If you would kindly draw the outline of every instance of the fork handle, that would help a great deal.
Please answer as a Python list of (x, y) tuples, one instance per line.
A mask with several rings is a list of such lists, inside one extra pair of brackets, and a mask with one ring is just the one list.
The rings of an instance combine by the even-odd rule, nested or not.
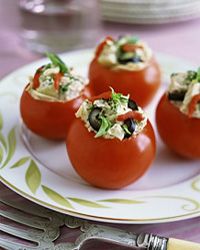
[(133, 233), (119, 229), (100, 225), (90, 224), (88, 228), (83, 229), (83, 234), (77, 239), (76, 243), (78, 247), (77, 249), (81, 249), (80, 248), (84, 242), (91, 239), (95, 239), (113, 243), (122, 246), (131, 247), (135, 249), (157, 250), (200, 250), (200, 244), (187, 241), (180, 240), (172, 238), (167, 239), (167, 238), (155, 235), (149, 234), (144, 234), (144, 233), (137, 235)]
[(179, 240), (171, 238), (168, 240), (167, 249), (168, 250), (200, 250), (200, 244), (195, 243), (187, 241)]

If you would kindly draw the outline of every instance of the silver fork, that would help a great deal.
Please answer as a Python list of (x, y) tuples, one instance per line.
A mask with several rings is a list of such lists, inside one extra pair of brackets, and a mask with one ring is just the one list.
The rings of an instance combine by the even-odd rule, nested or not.
[[(33, 208), (30, 212), (30, 208), (25, 204), (18, 203), (0, 198), (0, 202), (13, 210), (11, 211), (0, 209), (0, 216), (10, 220), (26, 227), (25, 229), (21, 227), (19, 228), (15, 225), (10, 225), (0, 222), (0, 230), (8, 234), (37, 244), (37, 246), (30, 246), (25, 243), (18, 242), (0, 237), (0, 247), (10, 250), (80, 250), (84, 243), (92, 239), (100, 240), (116, 244), (121, 246), (132, 247), (133, 249), (154, 250), (200, 250), (200, 244), (173, 239), (169, 239), (162, 237), (146, 233), (139, 234), (139, 235), (119, 229), (101, 225), (89, 223), (88, 221), (57, 213), (42, 207), (34, 204), (32, 206)], [(64, 225), (72, 229), (80, 229), (81, 234), (77, 238), (74, 243), (69, 242), (65, 243), (54, 244), (54, 241), (60, 237), (60, 227)]]

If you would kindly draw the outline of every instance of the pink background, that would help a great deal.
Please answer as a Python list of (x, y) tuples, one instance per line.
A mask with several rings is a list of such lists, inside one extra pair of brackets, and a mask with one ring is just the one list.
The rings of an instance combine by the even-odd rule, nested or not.
[[(101, 23), (99, 17), (99, 13), (97, 9), (96, 1), (89, 0), (84, 2), (87, 6), (88, 13), (90, 13), (90, 21), (84, 32), (86, 36), (88, 31), (88, 42), (86, 38), (85, 40), (75, 47), (78, 48), (87, 48), (93, 46), (104, 36), (109, 34), (118, 36), (120, 34), (135, 34), (148, 42), (149, 44), (154, 50), (174, 55), (198, 64), (200, 59), (199, 46), (200, 48), (200, 19), (175, 24), (155, 25), (147, 26), (141, 25), (127, 25), (108, 23)], [(0, 0), (0, 78), (12, 71), (21, 66), (40, 58), (40, 55), (30, 51), (26, 48), (20, 36), (22, 31), (20, 17), (20, 13), (17, 5), (18, 1), (14, 0), (4, 1), (6, 0)], [(120, 227), (137, 232), (145, 231), (159, 234), (164, 236), (181, 238), (182, 239), (195, 241), (200, 243), (200, 218), (197, 218), (181, 222), (150, 225), (145, 225), (139, 226), (135, 225), (123, 226), (117, 225)], [(5, 196), (11, 199), (15, 199), (21, 202), (23, 199), (18, 196), (0, 184), (0, 196)], [(93, 244), (86, 249), (123, 249), (116, 247), (108, 246), (95, 243), (91, 243)], [(68, 235), (64, 235), (61, 239), (65, 240)], [(90, 34), (94, 34), (91, 38)], [(2, 220), (0, 216), (0, 222)]]

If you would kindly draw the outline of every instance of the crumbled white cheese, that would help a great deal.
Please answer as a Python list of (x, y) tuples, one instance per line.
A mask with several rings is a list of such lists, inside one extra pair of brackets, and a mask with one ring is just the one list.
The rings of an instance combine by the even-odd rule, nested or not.
[[(187, 114), (188, 112), (188, 108), (189, 104), (194, 96), (200, 94), (200, 83), (196, 83), (194, 84), (190, 84), (187, 92), (186, 93), (185, 97), (181, 106), (180, 105), (180, 109), (182, 112)], [(200, 118), (200, 112), (199, 107), (197, 104), (196, 107), (195, 111), (192, 116), (198, 118)]]
[(98, 62), (101, 64), (109, 67), (110, 66), (116, 65), (117, 63), (117, 59), (116, 54), (117, 50), (116, 46), (114, 46), (113, 42), (108, 43), (106, 46), (105, 46), (98, 59)]
[(94, 103), (95, 106), (102, 108), (109, 109), (110, 107), (107, 101), (102, 99), (98, 99), (100, 100), (95, 100)]
[(45, 76), (48, 76), (59, 73), (60, 71), (59, 67), (51, 67), (53, 68), (49, 68), (45, 70), (42, 74)]
[(121, 124), (117, 123), (113, 125), (107, 132), (107, 133), (108, 138), (113, 138), (115, 137), (119, 139), (119, 140), (123, 140), (124, 136), (124, 131), (121, 126)]
[(86, 122), (88, 118), (88, 114), (90, 111), (92, 106), (92, 102), (91, 104), (90, 102), (86, 100), (87, 101), (84, 101), (78, 110), (75, 115), (76, 115), (77, 118), (80, 118)]
[(168, 92), (173, 93), (171, 92), (179, 91), (183, 91), (187, 90), (188, 86), (184, 83), (187, 76), (187, 73), (179, 73), (177, 74), (172, 74), (171, 78), (171, 82), (168, 88)]
[(132, 111), (130, 108), (129, 109), (125, 103), (120, 103), (117, 107), (117, 114), (120, 115), (124, 114), (130, 111)]

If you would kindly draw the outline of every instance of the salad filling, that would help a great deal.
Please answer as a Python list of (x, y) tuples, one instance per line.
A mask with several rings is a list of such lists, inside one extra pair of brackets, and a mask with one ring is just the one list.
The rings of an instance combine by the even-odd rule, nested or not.
[(95, 134), (95, 138), (102, 137), (109, 139), (118, 138), (116, 139), (122, 140), (128, 138), (132, 136), (136, 136), (143, 130), (147, 123), (147, 119), (146, 115), (142, 109), (138, 107), (136, 103), (129, 98), (129, 96), (125, 96), (119, 93), (115, 93), (112, 89), (112, 91), (102, 95), (90, 100), (85, 100), (82, 104), (79, 109), (76, 113), (76, 117), (82, 120), (89, 131), (93, 131)]
[(135, 37), (131, 36), (126, 36), (122, 37), (118, 38), (120, 39), (115, 40), (110, 37), (109, 37), (104, 41), (102, 50), (101, 50), (97, 60), (101, 64), (114, 70), (118, 70), (119, 69), (133, 71), (141, 70), (146, 67), (149, 61), (152, 57), (152, 52), (150, 48), (142, 41)]
[(88, 83), (88, 81), (74, 72), (73, 69), (67, 67), (63, 61), (55, 54), (51, 53), (46, 54), (52, 62), (39, 68), (36, 72), (35, 76), (32, 78), (30, 78), (30, 83), (27, 90), (33, 98), (41, 100), (52, 101), (57, 101), (64, 102), (69, 101), (79, 96), (81, 92)]
[(168, 92), (168, 99), (183, 113), (190, 117), (196, 118), (200, 118), (200, 68), (196, 71), (189, 71), (181, 73), (175, 73), (171, 75), (171, 84), (169, 85)]

